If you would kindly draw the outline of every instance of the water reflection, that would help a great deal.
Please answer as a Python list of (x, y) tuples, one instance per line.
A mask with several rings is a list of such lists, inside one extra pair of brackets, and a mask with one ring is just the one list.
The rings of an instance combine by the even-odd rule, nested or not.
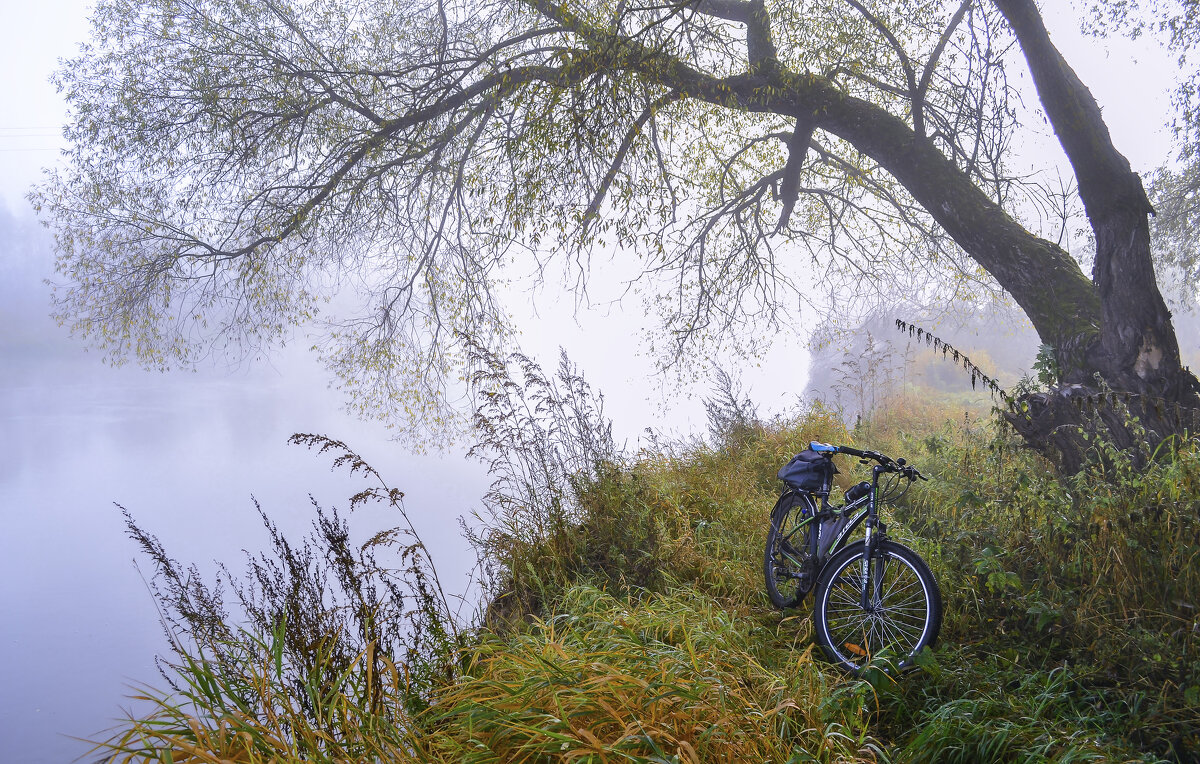
[[(284, 354), (274, 365), (231, 373), (159, 374), (103, 367), (96, 358), (56, 338), (39, 317), (27, 313), (0, 338), (0, 638), (0, 736), (8, 760), (32, 764), (68, 761), (87, 751), (87, 746), (64, 735), (89, 736), (112, 725), (132, 682), (160, 683), (152, 659), (166, 648), (153, 605), (132, 562), (135, 553), (113, 501), (123, 504), (175, 554), (210, 571), (215, 558), (239, 568), (243, 551), (265, 549), (267, 541), (250, 499), (252, 493), (285, 531), (304, 533), (312, 516), (309, 493), (324, 504), (346, 507), (346, 498), (362, 486), (361, 479), (329, 471), (329, 460), (285, 443), (294, 431), (322, 432), (347, 441), (408, 496), (405, 503), (439, 563), (448, 589), (462, 590), (471, 561), (454, 521), (475, 507), (487, 481), (481, 467), (455, 458), (413, 457), (389, 441), (384, 428), (358, 422), (343, 414), (320, 369), (300, 351)], [(367, 514), (354, 521), (376, 529), (390, 519)], [(12, 324), (12, 300), (1, 311)]]

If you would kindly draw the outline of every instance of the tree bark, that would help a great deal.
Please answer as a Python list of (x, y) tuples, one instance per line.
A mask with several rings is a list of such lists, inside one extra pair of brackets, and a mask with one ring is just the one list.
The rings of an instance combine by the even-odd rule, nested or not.
[[(1064, 377), (1060, 388), (1025, 399), (1026, 411), (1008, 418), (1029, 443), (1055, 457), (1065, 472), (1078, 471), (1098, 434), (1140, 462), (1149, 457), (1162, 441), (1172, 434), (1195, 433), (1200, 419), (1200, 385), (1194, 375), (1182, 365), (1174, 326), (1156, 281), (1150, 247), (1148, 215), (1154, 213), (1140, 179), (1114, 144), (1097, 102), (1052, 43), (1034, 0), (993, 0), (1017, 37), (1047, 116), (1075, 172), (1082, 201), (1095, 236), (1096, 247), (1093, 283), (1102, 308), (1099, 335), (1079, 348), (1056, 347)], [(1101, 450), (1095, 454), (1106, 462), (1110, 459)], [(1125, 395), (1107, 395), (1107, 388)]]
[(1023, 309), (1042, 338), (1057, 347), (1074, 347), (1091, 341), (1099, 332), (1101, 305), (1097, 293), (1074, 259), (1058, 246), (1028, 232), (993, 201), (927, 139), (917, 135), (904, 121), (867, 102), (844, 96), (829, 106), (819, 126), (849, 142), (889, 171), (965, 251), (986, 269)]
[(1034, 0), (994, 0), (1021, 44), (1043, 107), (1075, 172), (1081, 197), (1097, 243), (1093, 280), (1101, 305), (1100, 334), (1081, 357), (1065, 355), (1058, 360), (1066, 372), (1066, 382), (1091, 384), (1090, 371), (1098, 371), (1113, 388), (1161, 397), (1169, 401), (1196, 404), (1195, 378), (1182, 367), (1176, 334), (1153, 272), (1147, 215), (1154, 213), (1138, 175), (1133, 172), (1127, 159), (1117, 151), (1094, 97), (1052, 44)]
[(1030, 233), (1014, 221), (929, 142), (900, 119), (871, 104), (841, 95), (820, 98), (818, 126), (844, 139), (888, 170), (972, 258), (979, 262), (1023, 308), (1044, 342), (1054, 347), (1062, 375), (1060, 388), (1023, 399), (1008, 418), (1029, 444), (1054, 459), (1066, 473), (1080, 469), (1098, 434), (1141, 461), (1168, 435), (1197, 431), (1200, 420), (1200, 383), (1182, 364), (1171, 317), (1157, 285), (1150, 250), (1148, 215), (1154, 213), (1137, 174), (1115, 147), (1096, 100), (1052, 44), (1034, 0), (993, 0), (1008, 21), (1024, 53), (1045, 111), (1075, 172), (1097, 248), (1092, 280), (1086, 278), (1075, 261), (1059, 247)]

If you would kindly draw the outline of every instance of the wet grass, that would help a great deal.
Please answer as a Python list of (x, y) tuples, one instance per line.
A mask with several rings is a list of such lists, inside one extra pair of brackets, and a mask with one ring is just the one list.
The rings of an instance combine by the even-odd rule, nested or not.
[[(520, 383), (497, 395), (496, 425), (519, 410), (520, 396), (542, 395), (520, 411), (556, 410), (560, 425), (515, 442), (515, 428), (492, 427), (498, 482), (479, 514), (488, 525), (473, 537), (488, 570), (489, 605), (474, 623), (452, 623), (412, 538), (375, 535), (365, 559), (345, 534), (325, 532), (323, 552), (306, 558), (313, 580), (340, 580), (362, 586), (396, 570), (408, 585), (402, 596), (330, 599), (301, 587), (244, 585), (243, 600), (260, 603), (259, 616), (246, 622), (216, 611), (174, 620), (179, 647), (167, 673), (171, 690), (144, 693), (153, 710), (129, 721), (102, 749), (111, 760), (125, 762), (802, 762), (951, 762), (1200, 761), (1200, 453), (1193, 444), (1179, 447), (1141, 471), (1107, 453), (1106, 467), (1063, 480), (996, 425), (945, 407), (901, 399), (853, 432), (821, 408), (769, 423), (733, 409), (707, 443), (663, 444), (633, 457), (618, 455), (603, 436), (601, 411), (565, 364), (553, 379), (528, 366)], [(841, 675), (814, 655), (807, 604), (783, 614), (769, 609), (759, 578), (767, 517), (776, 496), (775, 470), (814, 437), (905, 456), (935, 478), (888, 511), (889, 527), (928, 560), (941, 584), (947, 609), (940, 645), (921, 660), (922, 668), (898, 679), (879, 672), (858, 679)], [(374, 618), (384, 604), (410, 624), (402, 633), (381, 628)], [(291, 638), (288, 624), (309, 610), (342, 616), (305, 620), (306, 639)], [(182, 600), (167, 596), (163, 606), (178, 613)], [(588, 448), (579, 450), (580, 429), (591, 432)], [(859, 476), (844, 463), (846, 486)]]

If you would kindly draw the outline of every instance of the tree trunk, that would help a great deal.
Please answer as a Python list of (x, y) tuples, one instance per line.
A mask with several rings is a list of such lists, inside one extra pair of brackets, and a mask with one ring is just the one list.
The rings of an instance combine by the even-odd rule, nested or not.
[[(967, 254), (984, 267), (1023, 309), (1043, 341), (1053, 347), (1062, 375), (1058, 390), (1028, 397), (1009, 418), (1030, 445), (1055, 459), (1068, 473), (1081, 467), (1089, 444), (1080, 433), (1103, 433), (1122, 450), (1147, 442), (1151, 448), (1172, 434), (1195, 431), (1200, 409), (1200, 383), (1182, 364), (1171, 318), (1156, 282), (1151, 258), (1147, 215), (1153, 212), (1139, 178), (1115, 147), (1096, 101), (1051, 42), (1034, 0), (993, 0), (1019, 41), (1046, 113), (1075, 172), (1081, 197), (1098, 245), (1091, 280), (1062, 248), (1025, 230), (921, 132), (877, 104), (849, 95), (824, 75), (786, 70), (775, 58), (769, 23), (760, 1), (705, 0), (700, 11), (747, 24), (749, 67), (745, 74), (718, 78), (625, 40), (618, 63), (682, 95), (740, 111), (780, 113), (797, 120), (791, 159), (783, 174), (785, 192), (806, 147), (808, 129), (822, 129), (845, 140), (893, 175)], [(610, 34), (563, 15), (558, 5), (531, 0), (553, 19), (599, 42)], [(785, 210), (792, 195), (784, 193)], [(1110, 393), (1121, 393), (1119, 404)]]
[[(1125, 157), (1116, 150), (1096, 100), (1052, 44), (1034, 0), (994, 0), (1021, 44), (1043, 107), (1074, 170), (1085, 210), (1095, 235), (1096, 253), (1092, 279), (1101, 307), (1100, 332), (1070, 347), (1054, 343), (1065, 387), (1027, 401), (1029, 414), (1009, 417), (1030, 444), (1055, 453), (1065, 470), (1075, 472), (1081, 465), (1085, 443), (1079, 432), (1107, 430), (1113, 444), (1125, 451), (1144, 443), (1151, 450), (1168, 435), (1196, 430), (1199, 385), (1194, 375), (1182, 366), (1176, 334), (1154, 275), (1147, 216), (1153, 212), (1140, 180)], [(1105, 387), (1128, 395), (1098, 397)]]
[[(1082, 435), (1102, 434), (1123, 451), (1147, 444), (1150, 451), (1169, 435), (1200, 430), (1200, 383), (1182, 364), (1170, 314), (1157, 286), (1150, 251), (1148, 215), (1153, 212), (1139, 178), (1113, 144), (1096, 101), (1051, 42), (1033, 0), (994, 0), (1009, 22), (1023, 50), (1048, 117), (1074, 169), (1098, 248), (1091, 280), (1061, 247), (1031, 234), (1012, 219), (924, 137), (917, 134), (904, 121), (868, 103), (840, 94), (820, 103), (820, 127), (846, 140), (888, 169), (972, 258), (979, 262), (1022, 307), (1043, 341), (1053, 347), (1062, 375), (1058, 389), (1027, 397), (1008, 418), (1029, 444), (1054, 459), (1068, 473), (1080, 469), (1093, 442)], [(800, 116), (815, 107), (810, 95)]]

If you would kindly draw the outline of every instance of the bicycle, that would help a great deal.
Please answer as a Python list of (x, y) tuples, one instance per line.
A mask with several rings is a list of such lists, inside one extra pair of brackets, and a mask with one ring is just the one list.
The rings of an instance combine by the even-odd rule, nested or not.
[[(843, 669), (856, 674), (874, 659), (902, 670), (912, 667), (919, 652), (936, 641), (942, 622), (941, 590), (927, 564), (912, 549), (888, 538), (886, 525), (878, 517), (879, 504), (900, 498), (917, 479), (928, 480), (915, 467), (877, 452), (815, 442), (780, 470), (779, 476), (788, 486), (772, 510), (764, 559), (766, 590), (773, 605), (781, 609), (797, 606), (810, 591), (814, 591), (814, 627), (818, 644), (829, 659)], [(839, 453), (858, 458), (864, 465), (874, 461), (871, 480), (859, 483), (846, 492), (843, 506), (830, 506), (829, 499), (833, 476), (837, 471), (831, 458)], [(851, 544), (847, 541), (859, 525), (865, 525), (865, 538)]]

